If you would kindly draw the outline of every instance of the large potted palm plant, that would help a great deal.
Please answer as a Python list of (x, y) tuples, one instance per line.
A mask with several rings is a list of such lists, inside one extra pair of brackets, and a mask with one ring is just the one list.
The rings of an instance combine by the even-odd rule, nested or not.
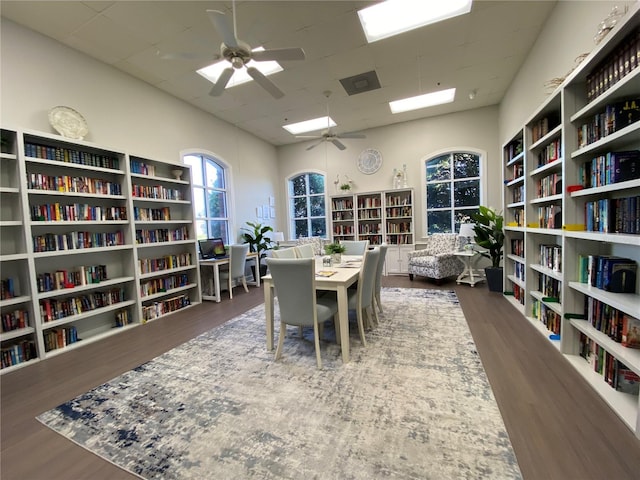
[(258, 262), (260, 275), (262, 276), (266, 274), (266, 265), (261, 265), (261, 259), (267, 256), (265, 252), (271, 248), (271, 238), (267, 236), (268, 232), (273, 232), (273, 227), (256, 222), (245, 222), (250, 228), (242, 227), (241, 230), (243, 230), (242, 237), (245, 243), (249, 244), (250, 252), (258, 252)]
[(478, 251), (479, 254), (491, 260), (491, 266), (485, 268), (485, 272), (488, 286), (490, 291), (502, 292), (503, 288), (503, 270), (500, 264), (503, 256), (504, 237), (503, 224), (503, 216), (491, 207), (479, 206), (479, 211), (470, 215), (475, 224), (474, 229), (475, 235), (474, 239), (476, 244), (483, 249)]

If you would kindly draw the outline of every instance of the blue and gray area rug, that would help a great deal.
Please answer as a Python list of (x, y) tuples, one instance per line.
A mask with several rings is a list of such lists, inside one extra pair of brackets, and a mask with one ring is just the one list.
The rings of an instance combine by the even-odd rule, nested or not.
[[(363, 349), (353, 327), (351, 341), (352, 362), (342, 365), (338, 346), (332, 341), (321, 342), (324, 369), (317, 370), (311, 331), (301, 340), (296, 327), (288, 329), (281, 361), (273, 362), (273, 353), (265, 350), (264, 306), (260, 306), (38, 417), (41, 422), (74, 442), (126, 470), (146, 479), (411, 479), (521, 479), (521, 475), (508, 435), (458, 301), (453, 292), (415, 289), (383, 289), (384, 313), (377, 328), (368, 334), (368, 347)], [(324, 330), (329, 338), (331, 327)]]

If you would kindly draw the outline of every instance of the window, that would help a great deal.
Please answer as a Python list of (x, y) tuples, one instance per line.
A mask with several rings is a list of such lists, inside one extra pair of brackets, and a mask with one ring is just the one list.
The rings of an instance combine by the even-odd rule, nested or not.
[(188, 154), (183, 157), (184, 163), (191, 166), (193, 186), (194, 205), (196, 220), (196, 230), (198, 239), (221, 237), (226, 244), (230, 243), (229, 232), (228, 189), (227, 168), (218, 160), (206, 155), (198, 154)]
[(450, 232), (457, 232), (462, 219), (477, 211), (481, 201), (481, 159), (478, 154), (466, 152), (451, 152), (428, 159), (425, 163), (426, 177), (426, 218), (427, 234)]
[(325, 237), (327, 232), (326, 219), (325, 176), (319, 173), (304, 173), (294, 177), (289, 180), (289, 200), (290, 222), (290, 230), (294, 238), (318, 236)]

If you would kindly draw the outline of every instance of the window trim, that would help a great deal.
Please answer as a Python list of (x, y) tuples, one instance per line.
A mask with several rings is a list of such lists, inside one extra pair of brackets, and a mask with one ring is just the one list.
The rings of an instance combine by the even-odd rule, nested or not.
[(421, 184), (421, 198), (420, 202), (422, 214), (420, 218), (420, 224), (423, 240), (428, 237), (427, 222), (427, 195), (426, 188), (427, 184), (426, 179), (426, 162), (431, 159), (447, 154), (462, 153), (468, 153), (478, 155), (480, 159), (480, 205), (487, 205), (487, 186), (488, 182), (487, 173), (487, 151), (476, 148), (464, 146), (462, 147), (451, 147), (438, 150), (423, 156), (420, 160)]
[(293, 214), (291, 206), (291, 198), (289, 194), (289, 184), (292, 179), (300, 175), (313, 173), (322, 175), (325, 180), (325, 195), (324, 193), (325, 201), (325, 229), (326, 233), (325, 238), (330, 238), (329, 232), (330, 226), (329, 217), (330, 219), (330, 213), (328, 209), (330, 204), (328, 181), (328, 176), (327, 172), (319, 169), (307, 168), (309, 169), (300, 169), (290, 174), (285, 179), (285, 194), (287, 214), (286, 223), (286, 241), (293, 241), (298, 239), (292, 238), (291, 228), (293, 219), (292, 214)]
[[(213, 152), (203, 148), (188, 148), (180, 151), (181, 164), (185, 164), (184, 157), (188, 155), (207, 157), (212, 159), (224, 169), (226, 178), (227, 206), (227, 214), (229, 233), (229, 244), (237, 244), (237, 235), (233, 236), (236, 231), (235, 218), (235, 187), (233, 177), (233, 169), (232, 165), (219, 155)], [(194, 230), (197, 219), (195, 209), (195, 201), (191, 202)], [(193, 199), (193, 191), (195, 184), (191, 178), (190, 180)], [(203, 185), (198, 185), (198, 187), (207, 187)]]

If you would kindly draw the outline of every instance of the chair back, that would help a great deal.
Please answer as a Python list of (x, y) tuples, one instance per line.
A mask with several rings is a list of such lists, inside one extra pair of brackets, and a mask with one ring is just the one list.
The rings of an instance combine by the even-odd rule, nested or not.
[(292, 248), (277, 249), (271, 250), (271, 254), (272, 258), (276, 258), (283, 259), (283, 258), (294, 259), (296, 258), (296, 252), (294, 247), (290, 247)]
[(376, 274), (378, 266), (378, 262), (380, 255), (380, 247), (376, 247), (372, 250), (367, 250), (364, 255), (363, 262), (358, 281), (358, 292), (360, 308), (364, 308), (372, 306), (374, 289), (376, 282)]
[(245, 272), (246, 258), (249, 251), (249, 243), (237, 245), (231, 245), (229, 248), (229, 273), (230, 277), (235, 279), (244, 276)]
[(267, 258), (266, 262), (269, 268), (277, 295), (280, 312), (281, 320), (290, 325), (301, 326), (314, 325), (314, 315), (316, 311), (315, 282), (315, 259), (291, 259)]
[(364, 253), (367, 249), (368, 245), (368, 240), (358, 241), (344, 240), (339, 243), (345, 247), (344, 255), (364, 255)]
[(311, 244), (302, 244), (304, 245), (299, 245), (295, 247), (294, 247), (297, 258), (315, 258), (315, 249), (313, 245)]
[(380, 254), (378, 262), (376, 274), (375, 291), (378, 295), (381, 290), (381, 279), (384, 268), (384, 265), (388, 246), (385, 242), (379, 246)]

